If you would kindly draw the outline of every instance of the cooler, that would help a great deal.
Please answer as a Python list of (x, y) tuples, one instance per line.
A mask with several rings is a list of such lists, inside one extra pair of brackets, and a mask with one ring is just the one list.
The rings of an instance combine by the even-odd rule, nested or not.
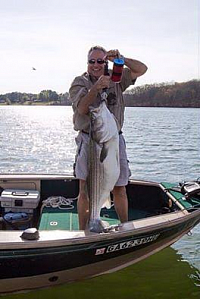
[(5, 212), (16, 212), (16, 213), (20, 212), (24, 212), (30, 214), (34, 213), (33, 212), (35, 208), (36, 209), (39, 203), (40, 197), (40, 193), (36, 190), (26, 190), (8, 189), (4, 189), (0, 197), (0, 203)]

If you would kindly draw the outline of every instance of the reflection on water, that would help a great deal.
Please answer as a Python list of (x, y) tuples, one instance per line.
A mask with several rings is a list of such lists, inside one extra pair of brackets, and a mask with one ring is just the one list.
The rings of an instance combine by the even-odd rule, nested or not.
[(75, 148), (74, 138), (76, 134), (73, 129), (72, 124), (72, 112), (70, 107), (41, 107), (37, 106), (33, 107), (26, 106), (22, 107), (16, 106), (14, 107), (0, 107), (0, 157), (1, 161), (0, 166), (0, 172), (7, 173), (63, 173), (72, 174), (72, 166), (74, 158)]
[(51, 299), (63, 298), (72, 299), (76, 298), (81, 299), (91, 298), (100, 299), (109, 299), (113, 298), (118, 299), (153, 299), (157, 298), (168, 299), (185, 299), (200, 298), (200, 273), (185, 262), (181, 261), (181, 257), (172, 248), (168, 248), (160, 252), (139, 263), (117, 272), (80, 282), (68, 284), (48, 289), (33, 291), (29, 293), (10, 295), (5, 296), (5, 299), (42, 299), (46, 298)]
[(181, 255), (182, 260), (188, 261), (188, 262), (200, 271), (200, 225), (198, 225), (198, 226), (194, 228), (190, 234), (184, 236), (180, 241), (173, 244), (173, 248), (177, 250)]

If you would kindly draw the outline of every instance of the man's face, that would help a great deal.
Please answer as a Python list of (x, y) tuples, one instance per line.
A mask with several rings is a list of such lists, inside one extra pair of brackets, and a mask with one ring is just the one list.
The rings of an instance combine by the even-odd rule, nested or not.
[(94, 50), (89, 54), (88, 59), (88, 73), (92, 76), (98, 79), (100, 76), (104, 74), (104, 65), (105, 67), (104, 59), (105, 53), (103, 51), (99, 50)]

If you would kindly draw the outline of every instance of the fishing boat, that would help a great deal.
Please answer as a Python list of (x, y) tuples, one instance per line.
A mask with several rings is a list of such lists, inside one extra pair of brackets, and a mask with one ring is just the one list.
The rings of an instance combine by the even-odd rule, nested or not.
[(140, 261), (172, 244), (186, 234), (200, 222), (200, 182), (189, 182), (179, 185), (171, 183), (130, 180), (127, 189), (129, 209), (129, 221), (122, 224), (119, 221), (113, 205), (110, 209), (102, 208), (100, 217), (109, 224), (109, 229), (102, 233), (94, 233), (87, 230), (83, 231), (79, 230), (77, 208), (78, 182), (76, 178), (64, 175), (52, 175), (9, 174), (0, 176), (0, 201), (1, 205), (0, 212), (0, 293), (7, 293), (53, 286), (64, 283), (85, 279), (112, 272), (123, 268)]

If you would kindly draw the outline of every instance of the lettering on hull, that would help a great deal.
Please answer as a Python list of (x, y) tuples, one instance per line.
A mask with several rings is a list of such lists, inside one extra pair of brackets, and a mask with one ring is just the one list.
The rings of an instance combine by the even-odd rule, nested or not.
[(158, 238), (160, 234), (156, 234), (151, 236), (140, 238), (133, 240), (125, 241), (127, 242), (122, 242), (117, 244), (111, 245), (107, 247), (97, 249), (95, 255), (100, 255), (105, 253), (109, 253), (113, 252), (130, 248), (138, 246), (144, 244), (149, 243), (154, 241)]

